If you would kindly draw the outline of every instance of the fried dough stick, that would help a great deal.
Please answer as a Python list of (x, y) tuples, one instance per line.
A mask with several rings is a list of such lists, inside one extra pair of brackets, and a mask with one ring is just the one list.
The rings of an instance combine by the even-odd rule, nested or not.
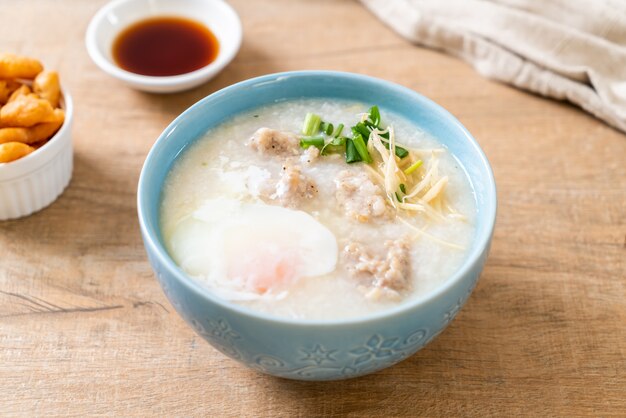
[(43, 65), (38, 60), (12, 54), (0, 54), (0, 79), (14, 79), (18, 78), (23, 79), (32, 79), (43, 70)]
[(43, 99), (47, 100), (51, 104), (52, 108), (58, 107), (60, 96), (60, 85), (58, 73), (53, 71), (43, 71), (35, 77), (33, 84), (33, 91)]
[(0, 144), (0, 163), (5, 163), (13, 161), (23, 157), (29, 154), (35, 150), (35, 148), (20, 142), (10, 142), (8, 143)]
[(24, 96), (28, 95), (32, 93), (30, 87), (24, 84), (23, 84), (18, 88), (12, 92), (7, 101), (7, 103), (13, 102), (13, 101), (17, 100), (20, 96)]
[(0, 80), (0, 105), (5, 104), (9, 99), (12, 93), (20, 87), (20, 83), (12, 80)]
[(32, 93), (31, 95), (22, 95), (3, 106), (0, 110), (0, 127), (30, 127), (43, 122), (50, 122), (55, 121), (54, 110), (50, 103), (46, 100), (39, 98)]
[(29, 128), (21, 127), (0, 128), (0, 144), (12, 142), (20, 142), (26, 144), (33, 144), (50, 138), (60, 128), (64, 121), (64, 112), (60, 109), (55, 109), (53, 114), (54, 118), (52, 121), (38, 124)]

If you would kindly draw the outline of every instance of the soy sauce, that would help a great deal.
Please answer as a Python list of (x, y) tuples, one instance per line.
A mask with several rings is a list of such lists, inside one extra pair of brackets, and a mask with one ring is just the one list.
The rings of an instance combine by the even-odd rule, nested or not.
[(128, 27), (118, 35), (113, 44), (112, 55), (118, 66), (126, 70), (137, 74), (151, 76), (172, 76), (188, 73), (201, 68), (207, 65), (216, 59), (219, 49), (219, 42), (213, 33), (204, 25), (196, 21), (184, 18), (163, 16), (143, 20)]

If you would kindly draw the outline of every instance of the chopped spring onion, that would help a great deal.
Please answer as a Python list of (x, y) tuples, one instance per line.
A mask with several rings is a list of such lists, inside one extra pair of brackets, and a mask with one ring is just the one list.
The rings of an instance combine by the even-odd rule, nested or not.
[(344, 136), (340, 136), (335, 138), (330, 141), (330, 144), (334, 146), (342, 146), (346, 144), (346, 141), (348, 138)]
[(374, 161), (372, 159), (367, 149), (366, 143), (365, 142), (363, 138), (364, 137), (359, 134), (354, 136), (353, 140), (352, 140), (354, 145), (362, 160), (366, 162), (366, 163), (370, 163)]
[(346, 143), (346, 162), (348, 163), (352, 163), (362, 161), (362, 159), (358, 152), (356, 148), (353, 140), (349, 138), (347, 138)]
[(315, 134), (319, 132), (320, 128), (321, 121), (321, 117), (319, 115), (312, 113), (307, 113), (305, 119), (302, 130), (302, 133), (306, 136), (310, 136)]
[(334, 131), (334, 127), (332, 123), (328, 123), (328, 124), (326, 128), (326, 132), (325, 130), (326, 135), (330, 136), (332, 135)]
[(334, 125), (331, 123), (329, 123), (322, 121), (320, 125), (320, 128), (321, 132), (329, 136), (331, 136), (334, 130)]
[(351, 128), (354, 136), (359, 135), (361, 135), (365, 142), (369, 139), (370, 133), (370, 129), (362, 122), (360, 122)]
[(300, 142), (300, 146), (305, 149), (311, 147), (309, 146), (314, 146), (318, 148), (320, 148), (324, 147), (325, 142), (323, 136), (309, 136), (307, 137), (301, 137)]
[(339, 124), (333, 134), (333, 136), (336, 138), (341, 136), (344, 126), (343, 124)]
[(326, 155), (331, 152), (338, 152), (343, 151), (346, 144), (347, 137), (338, 137), (338, 138), (334, 138), (330, 141), (325, 144), (322, 149), (321, 152), (322, 155)]
[[(409, 151), (404, 148), (396, 145), (395, 148), (395, 155), (402, 159), (409, 155)], [(385, 141), (381, 141), (387, 150), (388, 148), (389, 150), (389, 142)], [(384, 138), (383, 134), (379, 135)]]
[(377, 106), (372, 106), (369, 110), (369, 120), (376, 126), (374, 127), (379, 127), (381, 120), (379, 109)]
[(371, 130), (372, 129), (378, 129), (379, 127), (373, 123), (368, 119), (362, 122), (365, 126)]
[(422, 160), (418, 160), (406, 169), (404, 170), (404, 174), (409, 175), (411, 174), (419, 168), (423, 163), (423, 161)]

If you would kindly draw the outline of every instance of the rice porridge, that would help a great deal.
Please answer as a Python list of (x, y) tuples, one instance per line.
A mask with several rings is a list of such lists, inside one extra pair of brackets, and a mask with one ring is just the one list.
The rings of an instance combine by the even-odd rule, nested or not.
[(438, 287), (461, 266), (473, 241), (476, 206), (474, 194), (465, 172), (451, 153), (438, 140), (419, 130), (419, 125), (389, 112), (361, 103), (323, 99), (303, 99), (280, 102), (237, 115), (211, 130), (185, 150), (175, 163), (165, 182), (160, 213), (162, 235), (170, 256), (191, 277), (216, 296), (275, 316), (316, 320), (354, 318), (405, 303)]

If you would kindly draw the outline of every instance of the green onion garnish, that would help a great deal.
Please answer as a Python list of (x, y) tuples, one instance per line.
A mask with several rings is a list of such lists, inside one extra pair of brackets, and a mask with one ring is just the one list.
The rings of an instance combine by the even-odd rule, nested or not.
[(320, 125), (320, 131), (325, 134), (329, 136), (331, 136), (333, 133), (334, 129), (334, 125), (331, 123), (326, 122), (322, 121)]
[(325, 144), (321, 151), (322, 156), (323, 155), (327, 155), (329, 153), (334, 152), (338, 152), (343, 151), (344, 148), (346, 143), (347, 138), (345, 137), (340, 137), (338, 138), (334, 138), (330, 141)]
[(404, 148), (397, 146), (395, 146), (395, 153), (400, 159), (407, 157), (409, 154), (408, 150), (407, 150)]
[(423, 161), (422, 160), (418, 160), (406, 169), (405, 168), (404, 173), (405, 175), (409, 175), (411, 174), (420, 167), (423, 163)]
[[(401, 147), (396, 145), (395, 148), (395, 154), (400, 158), (405, 158), (409, 153), (407, 150)], [(381, 141), (387, 150), (388, 149), (390, 148), (390, 146), (389, 142), (383, 141)]]
[(334, 139), (330, 141), (330, 144), (334, 146), (342, 146), (346, 144), (347, 137), (345, 137), (341, 136), (343, 137), (334, 138)]
[[(381, 115), (378, 106), (373, 106), (368, 110), (367, 118), (351, 127), (352, 137), (342, 136), (344, 125), (339, 123), (336, 128), (332, 123), (322, 121), (319, 115), (307, 112), (302, 129), (303, 136), (300, 141), (300, 147), (305, 148), (312, 146), (320, 148), (323, 155), (334, 152), (342, 152), (345, 146), (346, 162), (351, 163), (361, 161), (369, 163), (373, 161), (367, 147), (371, 132), (375, 129), (380, 129), (381, 121)], [(403, 147), (395, 146), (395, 155), (403, 159), (409, 155), (409, 151)], [(386, 149), (390, 149), (389, 132), (379, 134)], [(409, 174), (416, 170), (420, 165), (408, 167), (405, 173)], [(400, 190), (404, 193), (405, 186), (403, 184)]]
[(406, 189), (405, 184), (402, 184), (402, 182), (399, 186), (400, 189), (403, 194), (406, 194)]
[(366, 143), (370, 135), (370, 131), (367, 127), (363, 122), (360, 122), (351, 128), (354, 135), (355, 136), (359, 133), (363, 138)]
[(310, 136), (315, 134), (319, 132), (320, 128), (321, 120), (320, 116), (313, 113), (307, 113), (303, 124), (302, 133), (306, 136)]
[(372, 106), (369, 110), (369, 120), (376, 126), (374, 127), (379, 127), (381, 120), (380, 114), (379, 110), (377, 106)]
[(378, 129), (378, 126), (373, 123), (369, 120), (364, 120), (366, 121), (360, 122), (362, 123), (368, 128), (371, 130), (372, 129)]
[(330, 136), (332, 135), (334, 131), (334, 127), (332, 123), (328, 123), (325, 131), (326, 135)]
[(398, 202), (402, 202), (402, 201), (397, 192), (394, 193), (396, 198), (398, 201)]
[(353, 140), (347, 137), (346, 142), (346, 162), (348, 163), (352, 163), (362, 161), (362, 159), (358, 152), (356, 148)]
[(366, 143), (365, 142), (363, 138), (360, 134), (356, 135), (355, 135), (353, 139), (353, 143), (356, 149), (363, 161), (367, 163), (371, 163), (373, 161), (367, 149)]
[(321, 136), (308, 136), (306, 137), (301, 137), (300, 142), (300, 146), (305, 149), (310, 147), (311, 146), (316, 146), (314, 147), (320, 148), (324, 147), (324, 142), (325, 144), (324, 138)]
[(339, 124), (333, 134), (333, 135), (335, 138), (339, 137), (342, 133), (344, 126), (344, 124)]

